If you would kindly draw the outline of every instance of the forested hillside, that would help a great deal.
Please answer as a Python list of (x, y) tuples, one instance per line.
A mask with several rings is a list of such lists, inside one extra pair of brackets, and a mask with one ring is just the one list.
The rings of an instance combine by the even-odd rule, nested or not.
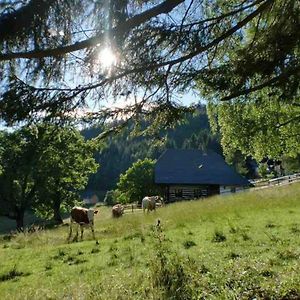
[[(156, 159), (160, 156), (165, 149), (170, 148), (193, 148), (206, 150), (209, 149), (222, 154), (222, 150), (219, 141), (219, 137), (211, 133), (205, 107), (200, 106), (194, 115), (187, 115), (185, 121), (172, 130), (161, 130), (158, 136), (131, 136), (132, 129), (132, 125), (127, 126), (122, 132), (116, 136), (109, 138), (106, 148), (96, 155), (96, 160), (100, 163), (100, 167), (97, 173), (91, 176), (89, 182), (87, 189), (95, 191), (106, 191), (114, 188), (118, 180), (120, 174), (127, 170), (133, 163), (139, 159), (149, 158)], [(101, 128), (94, 127), (81, 131), (85, 138), (89, 139), (95, 137), (101, 132)]]

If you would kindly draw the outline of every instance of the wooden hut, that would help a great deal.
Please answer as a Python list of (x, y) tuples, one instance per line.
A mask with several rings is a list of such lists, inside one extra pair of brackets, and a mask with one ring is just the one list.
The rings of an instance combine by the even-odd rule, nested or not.
[(159, 185), (163, 188), (165, 195), (166, 202), (172, 202), (180, 200), (185, 200), (209, 196), (211, 195), (235, 192), (243, 189), (249, 185), (248, 180), (241, 176), (231, 167), (227, 164), (222, 156), (213, 152), (204, 153), (199, 150), (168, 149), (161, 155), (156, 164), (155, 169), (155, 183)]

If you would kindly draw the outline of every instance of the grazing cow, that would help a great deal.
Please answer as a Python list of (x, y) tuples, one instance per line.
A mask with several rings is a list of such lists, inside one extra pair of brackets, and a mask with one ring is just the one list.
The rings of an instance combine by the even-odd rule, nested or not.
[(162, 203), (161, 198), (160, 196), (147, 196), (142, 199), (142, 208), (144, 213), (146, 208), (147, 210), (147, 212), (154, 210), (155, 212), (156, 208), (157, 202), (161, 204)]
[(80, 226), (81, 230), (81, 239), (83, 239), (83, 231), (84, 227), (90, 227), (93, 235), (94, 240), (95, 239), (94, 228), (94, 214), (98, 214), (98, 210), (95, 210), (91, 208), (90, 209), (79, 207), (73, 207), (71, 211), (70, 223), (70, 227), (69, 240), (71, 237), (72, 233), (72, 229), (74, 222), (76, 225), (76, 235), (74, 239), (76, 239), (77, 241), (78, 235), (78, 225)]
[(124, 206), (120, 204), (117, 204), (113, 206), (112, 209), (112, 216), (115, 218), (121, 217), (123, 215), (124, 211)]

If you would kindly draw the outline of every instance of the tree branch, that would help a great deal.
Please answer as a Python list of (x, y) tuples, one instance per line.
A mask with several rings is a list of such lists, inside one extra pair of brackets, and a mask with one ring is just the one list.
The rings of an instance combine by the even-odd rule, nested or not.
[(281, 123), (276, 126), (278, 128), (285, 126), (295, 121), (296, 121), (300, 120), (300, 115), (296, 116), (290, 119), (285, 122)]
[(279, 82), (283, 79), (287, 79), (290, 76), (300, 71), (300, 66), (296, 66), (298, 67), (290, 69), (288, 71), (267, 81), (259, 85), (240, 91), (233, 93), (228, 96), (221, 98), (220, 101), (228, 101), (232, 99), (236, 98), (243, 95), (247, 95), (258, 90), (260, 90), (265, 87), (275, 84)]
[(19, 34), (25, 30), (30, 30), (31, 26), (33, 25), (33, 21), (38, 18), (42, 19), (48, 11), (49, 9), (57, 0), (31, 0), (29, 3), (16, 10), (12, 10), (11, 12), (3, 13), (0, 18), (0, 43), (7, 39), (11, 38)]
[(228, 17), (236, 15), (236, 14), (252, 7), (259, 4), (265, 0), (258, 0), (246, 6), (243, 6), (240, 8), (229, 12), (218, 16), (209, 18), (195, 22), (186, 24), (182, 24), (179, 26), (184, 27), (192, 27), (196, 25), (200, 25), (206, 23), (214, 21), (219, 21)]
[[(205, 46), (199, 46), (198, 49), (184, 56), (180, 57), (176, 59), (154, 64), (147, 65), (137, 68), (127, 70), (117, 75), (106, 78), (100, 82), (83, 87), (62, 89), (50, 88), (36, 88), (36, 90), (45, 91), (57, 90), (64, 91), (75, 91), (79, 93), (83, 91), (94, 89), (105, 85), (106, 84), (122, 78), (126, 76), (131, 74), (154, 70), (163, 67), (168, 66), (172, 66), (181, 63), (190, 59), (204, 52), (217, 45), (224, 40), (239, 30), (248, 23), (255, 17), (260, 14), (272, 4), (274, 3), (274, 0), (267, 0), (262, 4), (254, 11), (241, 21)], [(1, 61), (1, 54), (0, 59)]]
[[(102, 33), (91, 38), (73, 44), (52, 49), (27, 51), (29, 52), (8, 53), (0, 54), (0, 60), (9, 60), (19, 58), (33, 58), (54, 57), (61, 56), (68, 53), (84, 49), (93, 47), (100, 43), (105, 34), (103, 31)], [(125, 22), (116, 27), (112, 29), (111, 34), (121, 34), (134, 28), (144, 23), (152, 18), (161, 14), (167, 14), (180, 4), (184, 2), (184, 0), (167, 0), (162, 3), (125, 21)]]

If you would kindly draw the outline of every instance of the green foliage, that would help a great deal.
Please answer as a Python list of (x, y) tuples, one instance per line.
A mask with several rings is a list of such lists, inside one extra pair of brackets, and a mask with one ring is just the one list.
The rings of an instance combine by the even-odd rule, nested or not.
[(116, 204), (118, 198), (117, 197), (117, 192), (113, 190), (109, 190), (111, 191), (107, 191), (105, 196), (104, 201), (105, 205), (112, 206), (115, 204)]
[(3, 132), (0, 141), (0, 148), (3, 149), (1, 157), (2, 173), (0, 177), (0, 201), (2, 209), (1, 213), (17, 221), (17, 227), (19, 228), (23, 227), (23, 221), (25, 210), (32, 206), (35, 200), (36, 192), (35, 176), (36, 176), (35, 170), (38, 163), (38, 158), (35, 154), (38, 147), (38, 142), (36, 138), (35, 133), (28, 128), (24, 128), (24, 129), (10, 133)]
[[(92, 156), (98, 147), (93, 140), (85, 141), (79, 132), (73, 128), (69, 127), (59, 129), (54, 126), (38, 126), (39, 134), (39, 140), (42, 146), (42, 154), (40, 157), (40, 162), (37, 169), (37, 190), (39, 201), (37, 202), (36, 209), (40, 214), (46, 217), (54, 216), (57, 221), (61, 222), (59, 212), (61, 204), (68, 210), (79, 200), (79, 191), (84, 189), (87, 183), (90, 174), (96, 172), (98, 166)], [(53, 209), (53, 213), (48, 213)]]
[(283, 157), (283, 165), (285, 174), (289, 174), (298, 173), (300, 172), (300, 154), (299, 154), (295, 157)]
[[(144, 134), (155, 134), (159, 128), (172, 128), (185, 118), (185, 114), (191, 110), (178, 104), (177, 95), (186, 92), (197, 82), (202, 95), (213, 104), (228, 101), (217, 109), (215, 121), (220, 129), (225, 154), (239, 150), (244, 155), (251, 155), (258, 159), (267, 156), (277, 158), (281, 156), (296, 157), (299, 152), (299, 106), (300, 42), (299, 25), (300, 6), (298, 0), (283, 0), (245, 1), (231, 0), (191, 1), (190, 5), (184, 5), (184, 0), (146, 1), (115, 0), (108, 5), (106, 1), (74, 0), (68, 2), (52, 0), (41, 3), (34, 1), (2, 1), (0, 8), (1, 80), (3, 87), (0, 96), (0, 115), (8, 124), (44, 118), (55, 120), (59, 118), (73, 120), (73, 112), (90, 105), (91, 99), (99, 99), (88, 95), (93, 92), (102, 99), (119, 98), (124, 97), (124, 103), (145, 91), (142, 100), (118, 109), (103, 107), (95, 114), (87, 113), (85, 121), (106, 123), (107, 120), (123, 120), (113, 123), (122, 127), (131, 121), (135, 123), (131, 131), (137, 133), (141, 127)], [(108, 71), (98, 58), (103, 46), (111, 47), (118, 58), (117, 66)], [(199, 140), (207, 142), (206, 137), (196, 134), (185, 146), (201, 147)], [(169, 145), (178, 146), (177, 142), (169, 141)], [(70, 88), (62, 88), (65, 82)], [(146, 119), (146, 126), (140, 126)], [(76, 58), (71, 54), (76, 51)]]
[(7, 273), (0, 275), (0, 282), (6, 281), (8, 280), (12, 280), (18, 277), (29, 275), (30, 274), (24, 274), (24, 273), (17, 270), (16, 265), (12, 268), (12, 269), (7, 272)]
[(272, 99), (267, 95), (261, 95), (260, 100), (246, 102), (242, 101), (238, 101), (230, 103), (224, 103), (217, 105), (210, 105), (209, 108), (210, 121), (217, 122), (221, 135), (221, 142), (225, 155), (239, 151), (245, 155), (251, 155), (259, 160), (266, 156), (278, 159), (284, 155), (287, 157), (296, 157), (300, 150), (298, 140), (298, 132), (300, 131), (299, 122), (294, 119), (299, 113), (299, 109), (291, 104), (285, 103), (280, 100)]
[(61, 205), (69, 207), (75, 203), (79, 198), (78, 191), (83, 189), (87, 182), (89, 174), (97, 171), (97, 165), (92, 157), (93, 153), (97, 148), (93, 141), (85, 142), (83, 138), (78, 131), (70, 127), (62, 128), (53, 125), (42, 124), (34, 126), (22, 128), (11, 133), (4, 132), (0, 141), (0, 149), (4, 149), (1, 158), (1, 163), (3, 171), (0, 177), (1, 184), (0, 203), (3, 208), (1, 213), (16, 220), (18, 227), (23, 227), (23, 222), (24, 214), (26, 209), (34, 209), (42, 215), (46, 217), (55, 216), (57, 221), (61, 221), (60, 210)]
[(231, 152), (227, 154), (226, 158), (226, 162), (230, 165), (233, 165), (236, 171), (240, 174), (245, 176), (248, 175), (249, 171), (246, 166), (246, 157), (239, 151), (234, 151), (236, 152)]
[(213, 128), (221, 133), (221, 143), (226, 157), (239, 150), (245, 156), (251, 155), (259, 160), (266, 156), (280, 160), (283, 156), (291, 158), (295, 157), (300, 153), (299, 140), (300, 123), (299, 64), (300, 53), (299, 17), (300, 9), (299, 2), (292, 0), (290, 1), (278, 1), (272, 2), (272, 8), (259, 15), (259, 19), (251, 21), (246, 28), (240, 32), (241, 38), (237, 40), (234, 46), (226, 45), (216, 58), (216, 62), (213, 66), (202, 73), (199, 79), (199, 87), (203, 94), (208, 98), (210, 103), (209, 110), (210, 120)]
[(260, 164), (259, 169), (258, 167), (259, 174), (262, 178), (266, 178), (268, 173), (267, 166), (266, 164)]
[(136, 202), (136, 201), (141, 202), (143, 197), (156, 194), (159, 192), (157, 187), (154, 182), (154, 171), (155, 161), (147, 158), (143, 160), (139, 160), (132, 165), (125, 173), (120, 175), (120, 179), (117, 185), (117, 190), (120, 194), (118, 196), (118, 200), (123, 203), (127, 203)]
[(183, 245), (185, 249), (188, 249), (192, 247), (197, 245), (194, 241), (190, 240), (185, 240), (187, 241), (184, 241)]
[(214, 233), (212, 240), (212, 242), (214, 242), (218, 243), (226, 241), (226, 239), (227, 239), (225, 235), (222, 231), (218, 230), (217, 229)]

